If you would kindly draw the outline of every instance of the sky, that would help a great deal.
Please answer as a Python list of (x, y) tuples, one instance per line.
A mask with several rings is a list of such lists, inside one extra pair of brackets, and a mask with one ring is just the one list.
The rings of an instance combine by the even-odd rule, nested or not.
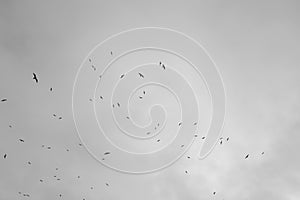
[[(271, 200), (294, 200), (300, 198), (300, 159), (298, 155), (300, 142), (299, 72), (300, 33), (299, 1), (293, 1), (154, 1), (9, 1), (1, 0), (0, 8), (0, 99), (8, 99), (0, 102), (0, 199), (12, 200), (19, 199), (66, 199), (91, 200), (95, 199), (120, 200), (144, 199), (169, 200), (229, 199), (234, 200), (262, 199)], [(226, 89), (226, 117), (222, 134), (223, 144), (218, 143), (206, 159), (199, 160), (197, 156), (203, 141), (200, 136), (177, 162), (165, 169), (152, 173), (135, 175), (116, 171), (104, 166), (89, 153), (78, 136), (72, 109), (72, 93), (76, 75), (89, 52), (98, 44), (110, 36), (125, 30), (151, 26), (168, 28), (185, 33), (203, 45), (218, 67)], [(148, 115), (142, 105), (133, 102), (130, 106), (135, 111), (132, 116), (139, 125), (147, 125), (151, 116), (159, 117), (162, 111), (158, 109), (153, 115)], [(146, 86), (147, 91), (154, 91), (163, 98), (166, 109), (169, 101), (173, 102), (169, 111), (174, 111), (177, 99), (165, 90)], [(156, 145), (132, 146), (114, 138), (134, 151), (151, 151)], [(122, 167), (133, 165), (122, 157), (118, 157)], [(37, 74), (39, 82), (35, 82), (32, 78), (33, 73)], [(112, 85), (106, 84), (104, 90)], [(87, 104), (90, 97), (80, 96), (87, 99)], [(85, 123), (92, 119), (87, 117)]]

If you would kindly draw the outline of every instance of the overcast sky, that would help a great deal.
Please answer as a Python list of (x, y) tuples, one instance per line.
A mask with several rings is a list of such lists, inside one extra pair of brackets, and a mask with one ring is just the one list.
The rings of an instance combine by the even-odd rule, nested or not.
[[(277, 200), (295, 200), (300, 198), (300, 159), (299, 155), (300, 135), (300, 93), (299, 86), (300, 18), (299, 14), (300, 5), (299, 1), (138, 1), (10, 1), (0, 0), (0, 99), (8, 99), (0, 103), (0, 199), (13, 200), (17, 199), (48, 200), (52, 199), (81, 200), (105, 199), (140, 200), (224, 199), (237, 200), (256, 199)], [(231, 138), (216, 146), (213, 152), (204, 160), (197, 160), (199, 138), (186, 154), (172, 166), (158, 172), (144, 175), (133, 175), (116, 172), (98, 163), (80, 143), (74, 123), (72, 111), (72, 91), (75, 77), (80, 65), (93, 47), (108, 37), (121, 31), (144, 26), (166, 27), (183, 32), (197, 40), (204, 46), (218, 66), (226, 88), (227, 104), (227, 113), (222, 138)], [(31, 76), (33, 72), (38, 75), (39, 83), (35, 83)], [(29, 193), (30, 197), (23, 196)]]

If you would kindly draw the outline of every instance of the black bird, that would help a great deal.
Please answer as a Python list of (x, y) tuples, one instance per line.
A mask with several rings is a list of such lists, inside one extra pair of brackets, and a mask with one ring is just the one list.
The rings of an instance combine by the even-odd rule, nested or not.
[(197, 133), (196, 135), (195, 133), (194, 137), (198, 137)]
[(213, 192), (213, 195), (217, 194), (215, 193), (217, 192)]
[(264, 153), (265, 152), (260, 153), (263, 155)]
[(123, 74), (119, 77), (122, 78), (126, 75)]
[(202, 138), (203, 139), (205, 139), (204, 135)]
[(145, 94), (145, 91), (143, 91), (143, 94)]
[(144, 75), (141, 73), (139, 73), (139, 76), (142, 78), (144, 78)]
[(182, 143), (181, 148), (185, 146), (183, 145)]
[(181, 122), (177, 125), (181, 126), (182, 122)]
[(166, 68), (165, 65), (163, 63), (162, 67), (165, 71)]
[(24, 142), (24, 140), (23, 139), (19, 139), (20, 142)]
[(91, 59), (89, 57), (89, 62), (91, 62)]
[(96, 71), (96, 67), (94, 65), (90, 66), (92, 67), (94, 71)]
[(190, 156), (187, 156), (188, 159), (190, 159)]
[(225, 140), (229, 141), (229, 137)]
[(159, 62), (159, 65), (161, 65), (161, 62)]
[(107, 184), (106, 182), (106, 186), (109, 186), (108, 182)]
[(194, 125), (197, 125), (197, 122), (195, 122)]
[(188, 172), (186, 169), (185, 173), (187, 174)]
[(148, 132), (146, 134), (148, 135), (152, 132)]
[(2, 102), (6, 102), (8, 100), (5, 98), (0, 101)]
[(129, 116), (125, 117), (128, 119), (129, 119)]
[(138, 97), (141, 99), (144, 97), (140, 96)]
[(31, 165), (31, 163), (32, 162), (28, 161), (28, 164)]
[(33, 74), (33, 81), (34, 79), (36, 83), (38, 83), (38, 79), (36, 74), (34, 72)]
[(51, 91), (54, 89), (51, 87), (50, 90)]
[(59, 120), (63, 119), (61, 118), (63, 117), (59, 117)]
[(117, 103), (118, 107), (120, 107), (120, 103)]
[(249, 155), (248, 153), (245, 157), (246, 160), (249, 156)]
[(113, 55), (113, 52), (111, 50), (110, 54)]
[(105, 152), (104, 155), (109, 155), (111, 153), (109, 152)]
[(58, 115), (54, 114), (52, 115), (55, 117)]
[(220, 145), (222, 145), (222, 139), (220, 142)]
[(12, 128), (11, 124), (10, 126), (9, 124), (9, 128)]
[(7, 154), (4, 154), (3, 158), (4, 156), (4, 160), (7, 156)]
[(99, 96), (101, 97), (99, 98), (103, 100), (103, 96)]
[(158, 139), (157, 142), (160, 142), (160, 139)]

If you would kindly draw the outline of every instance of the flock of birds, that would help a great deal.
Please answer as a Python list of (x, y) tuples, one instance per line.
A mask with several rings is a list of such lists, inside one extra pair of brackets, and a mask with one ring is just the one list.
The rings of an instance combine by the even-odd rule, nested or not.
[[(39, 79), (36, 73), (32, 73), (33, 77), (32, 78), (35, 83), (39, 83)], [(219, 144), (222, 145), (223, 141), (229, 142), (229, 137), (223, 140), (222, 136), (220, 139), (219, 137)], [(21, 195), (25, 197), (30, 197), (30, 194), (26, 193), (18, 192), (20, 196)], [(160, 65), (164, 71), (167, 67), (161, 62), (159, 62), (159, 67)], [(8, 99), (6, 98), (2, 98), (0, 103), (4, 103), (8, 101)], [(51, 150), (51, 146), (45, 146), (43, 143), (42, 148), (47, 148), (45, 149)], [(145, 75), (139, 72), (138, 75), (141, 79), (145, 77)], [(55, 114), (53, 114), (53, 117), (58, 117), (59, 120), (63, 120), (62, 116), (58, 116)], [(107, 151), (102, 155), (107, 156), (111, 155), (111, 152)], [(5, 153), (3, 155), (3, 159), (8, 159), (8, 155), (9, 154)], [(62, 180), (60, 179), (62, 178), (57, 177), (57, 175), (52, 176), (58, 181)], [(18, 142), (25, 143), (25, 139), (20, 138)], [(249, 159), (250, 154), (246, 154), (244, 158), (245, 159)], [(91, 65), (92, 68), (95, 72), (96, 68), (94, 65), (93, 65)], [(27, 163), (28, 165), (32, 165), (32, 161), (28, 161)], [(106, 181), (105, 185), (108, 187), (111, 186)], [(119, 78), (123, 78), (126, 74), (122, 74)], [(178, 122), (178, 126), (182, 126), (182, 122)], [(44, 181), (43, 179), (39, 179), (39, 182), (43, 183)], [(205, 140), (206, 136), (204, 136), (200, 139)], [(187, 159), (191, 159), (191, 157), (187, 155)], [(186, 170), (185, 171), (185, 175), (186, 174), (190, 173)], [(79, 174), (77, 177), (79, 180), (81, 177)], [(216, 191), (215, 191), (211, 194), (216, 195)], [(52, 93), (53, 89), (51, 86), (50, 90)], [(92, 63), (92, 59), (89, 59), (89, 62)], [(117, 103), (117, 106), (120, 107), (120, 103)], [(264, 155), (265, 152), (261, 152), (261, 155)], [(58, 194), (59, 197), (62, 197), (62, 194)], [(103, 100), (103, 96), (99, 96), (101, 97), (99, 98)], [(94, 189), (93, 185), (92, 187), (91, 185), (90, 189)], [(193, 136), (198, 137), (197, 133)], [(81, 142), (77, 145), (82, 146)], [(144, 90), (143, 92), (144, 96), (146, 93)], [(138, 97), (141, 99), (144, 97), (140, 96)], [(197, 122), (194, 122), (194, 125), (197, 125)], [(111, 50), (110, 54), (113, 55), (113, 53)], [(180, 147), (184, 147), (183, 143)], [(13, 126), (9, 125), (10, 129), (11, 128)], [(160, 139), (158, 139), (157, 142), (160, 142)], [(56, 171), (60, 169), (56, 168), (55, 168)], [(71, 151), (68, 149), (66, 149), (66, 151)], [(129, 119), (128, 115), (126, 119)], [(147, 134), (151, 134), (148, 131)], [(92, 101), (92, 99), (89, 100)], [(105, 158), (101, 159), (104, 160), (104, 159)], [(85, 200), (85, 198), (82, 199)]]

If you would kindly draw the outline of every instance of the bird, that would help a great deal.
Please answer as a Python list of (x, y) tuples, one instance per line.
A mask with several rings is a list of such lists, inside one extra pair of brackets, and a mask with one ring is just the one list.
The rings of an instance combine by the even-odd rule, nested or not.
[(5, 160), (7, 158), (7, 154), (4, 154), (3, 158), (4, 157)]
[(33, 74), (33, 81), (34, 79), (36, 83), (38, 83), (38, 79), (36, 74), (34, 72)]
[(148, 135), (152, 132), (148, 132), (146, 134)]
[(182, 122), (181, 122), (177, 125), (181, 126)]
[(51, 149), (50, 145), (49, 147), (48, 145), (47, 149)]
[(31, 163), (32, 162), (28, 161), (28, 164), (31, 165)]
[(140, 73), (138, 73), (141, 78), (144, 78), (144, 75), (143, 74), (139, 72)]
[(119, 77), (122, 78), (126, 75), (123, 74)]
[(108, 182), (107, 184), (106, 182), (106, 186), (109, 186)]
[(59, 117), (59, 120), (63, 119), (61, 118), (63, 117)]
[(8, 100), (5, 98), (0, 101), (2, 102), (6, 102)]
[(51, 91), (54, 89), (51, 87), (50, 90)]
[(89, 62), (91, 62), (91, 59), (89, 57)]
[(245, 157), (246, 160), (249, 156), (249, 155), (248, 153)]
[(24, 142), (24, 140), (23, 139), (19, 139), (20, 142)]
[(40, 182), (43, 182), (42, 178), (41, 180), (40, 178)]
[(265, 152), (260, 153), (263, 155), (264, 153)]
[(120, 107), (120, 103), (117, 103), (118, 107)]
[(157, 142), (160, 142), (160, 139), (158, 139)]
[(196, 135), (195, 133), (194, 137), (198, 137), (197, 133)]
[(229, 137), (228, 136), (226, 140), (229, 141)]
[(90, 66), (92, 67), (94, 71), (96, 71), (96, 67), (94, 65)]
[(109, 152), (105, 152), (104, 155), (109, 155), (111, 153)]
[(125, 117), (128, 119), (129, 119), (129, 116)]
[(103, 96), (99, 96), (101, 97), (99, 98), (103, 100)]
[(143, 94), (145, 94), (145, 91), (143, 91)]
[(162, 67), (165, 71), (166, 68), (165, 65), (163, 63)]
[(194, 125), (197, 125), (197, 122), (195, 122)]
[(141, 99), (144, 97), (140, 96), (138, 97)]
[(202, 138), (203, 139), (205, 139), (204, 135)]
[(186, 157), (189, 159), (192, 157), (188, 156)]
[(222, 139), (220, 142), (220, 145), (222, 145)]
[(159, 62), (159, 65), (161, 65), (161, 62)]
[(185, 171), (186, 175), (188, 172), (186, 169)]
[(110, 54), (113, 55), (113, 52), (111, 50)]
[(213, 195), (217, 194), (215, 193), (217, 192), (213, 192)]
[(182, 143), (181, 148), (185, 146), (183, 145)]

